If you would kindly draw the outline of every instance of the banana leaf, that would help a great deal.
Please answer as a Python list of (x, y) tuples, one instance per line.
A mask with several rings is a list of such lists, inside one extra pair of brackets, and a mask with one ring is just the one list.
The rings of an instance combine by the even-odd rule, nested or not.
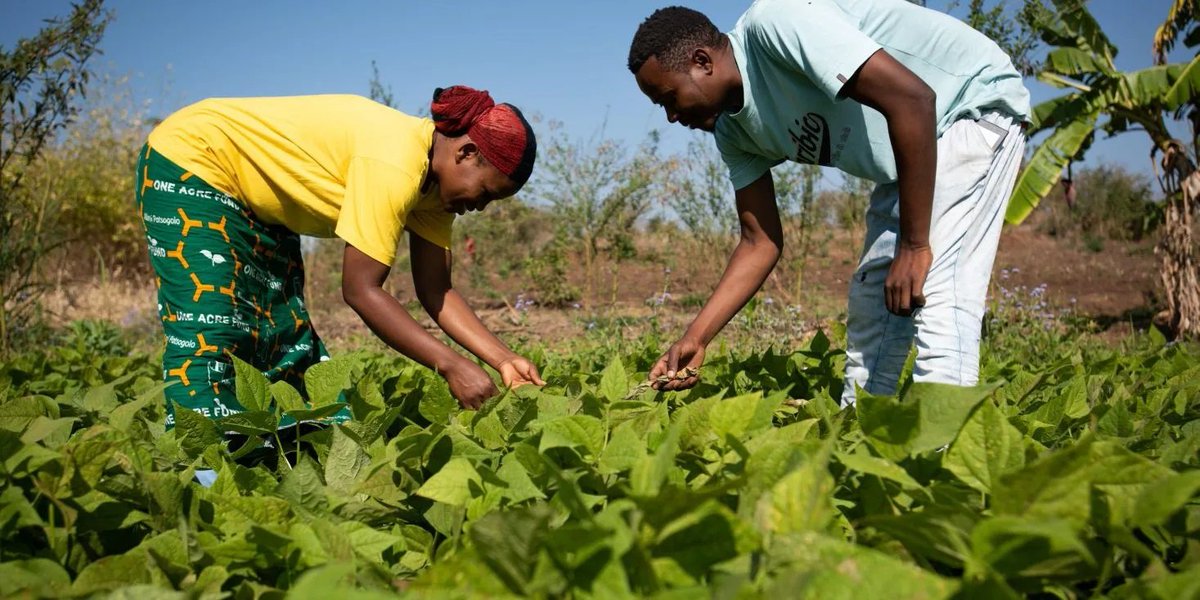
[(1007, 209), (1006, 222), (1015, 225), (1021, 223), (1051, 190), (1061, 177), (1063, 168), (1075, 157), (1094, 132), (1098, 114), (1092, 113), (1070, 122), (1054, 131), (1035, 151), (1028, 164), (1019, 176)]

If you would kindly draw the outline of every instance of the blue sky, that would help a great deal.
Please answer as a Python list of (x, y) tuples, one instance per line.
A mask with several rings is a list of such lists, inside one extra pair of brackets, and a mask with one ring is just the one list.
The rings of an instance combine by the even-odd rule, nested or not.
[[(692, 134), (667, 123), (660, 111), (641, 95), (624, 65), (630, 40), (639, 22), (664, 2), (493, 1), (463, 0), (452, 5), (439, 2), (346, 0), (342, 2), (213, 0), (202, 2), (170, 0), (111, 0), (107, 5), (116, 13), (102, 43), (104, 54), (96, 65), (109, 74), (131, 76), (134, 95), (158, 117), (204, 97), (367, 92), (372, 60), (377, 62), (382, 81), (391, 86), (400, 109), (413, 112), (425, 106), (434, 87), (462, 83), (490, 90), (498, 100), (513, 103), (529, 113), (562, 122), (571, 136), (589, 136), (604, 128), (605, 135), (637, 144), (651, 128), (664, 132), (664, 150), (679, 150)], [(1169, 0), (1091, 0), (1090, 7), (1120, 52), (1118, 68), (1135, 69), (1151, 65), (1150, 39), (1170, 6)], [(67, 0), (0, 0), (0, 44), (9, 49), (15, 40), (35, 33), (45, 17), (68, 14)], [(1136, 132), (1096, 143), (1088, 161), (1114, 161), (1148, 175), (1148, 137)], [(681, 3), (706, 13), (724, 31), (732, 26), (750, 1), (693, 0)], [(1028, 79), (1035, 102), (1054, 96), (1054, 90)], [(947, 0), (928, 0), (930, 8), (945, 9)], [(1187, 60), (1187, 53), (1176, 51), (1174, 60)], [(952, 14), (963, 15), (962, 5)]]

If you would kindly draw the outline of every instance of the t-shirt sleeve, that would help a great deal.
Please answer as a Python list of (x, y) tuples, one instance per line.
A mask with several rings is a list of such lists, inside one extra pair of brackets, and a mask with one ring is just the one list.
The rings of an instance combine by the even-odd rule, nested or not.
[(780, 162), (761, 155), (750, 153), (738, 147), (736, 143), (726, 136), (718, 134), (716, 138), (718, 150), (728, 170), (730, 180), (735, 190), (739, 190), (746, 187), (760, 178), (774, 166)]
[(337, 236), (377, 261), (390, 266), (394, 261), (396, 250), (408, 218), (419, 198), (419, 180), (410, 173), (394, 165), (368, 158), (356, 157), (351, 160), (346, 179), (345, 194), (335, 230)]
[(405, 227), (414, 234), (437, 246), (447, 249), (451, 247), (452, 226), (455, 215), (440, 209), (430, 209), (426, 210), (416, 210), (410, 213)]
[(833, 101), (837, 101), (842, 87), (871, 56), (883, 47), (859, 29), (857, 19), (843, 10), (831, 0), (778, 0), (758, 5), (746, 29), (749, 41), (760, 46), (766, 53), (807, 76), (812, 83)]

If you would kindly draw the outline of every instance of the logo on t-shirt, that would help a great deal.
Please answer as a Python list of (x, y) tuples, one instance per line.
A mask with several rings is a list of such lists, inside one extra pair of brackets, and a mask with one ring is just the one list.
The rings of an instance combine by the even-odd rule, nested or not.
[(790, 127), (787, 129), (796, 148), (795, 160), (801, 163), (823, 165), (830, 165), (831, 148), (830, 135), (826, 121), (821, 115), (810, 112), (801, 119), (793, 120), (799, 132)]

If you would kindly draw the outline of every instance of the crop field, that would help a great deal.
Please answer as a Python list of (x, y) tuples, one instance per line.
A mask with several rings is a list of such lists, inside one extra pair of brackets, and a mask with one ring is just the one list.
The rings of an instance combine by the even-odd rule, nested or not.
[[(911, 46), (875, 22), (923, 18), (906, 3), (780, 2), (740, 19), (751, 3), (698, 2), (713, 24), (675, 10), (649, 19), (640, 3), (550, 5), (377, 3), (364, 15), (332, 3), (297, 3), (248, 36), (262, 3), (172, 3), (158, 10), (119, 0), (3, 3), (0, 42), (0, 599), (215, 600), (503, 599), (1200, 600), (1200, 51), (1200, 1), (916, 0), (939, 34), (898, 61), (852, 50)], [(751, 122), (786, 125), (791, 113), (817, 116), (839, 70), (838, 114), (824, 117), (821, 157), (797, 148), (795, 158), (847, 169), (905, 189), (898, 247), (916, 247), (930, 224), (929, 251), (897, 252), (969, 269), (972, 282), (990, 277), (980, 330), (980, 386), (960, 387), (914, 382), (911, 355), (895, 396), (859, 394), (856, 406), (841, 407), (847, 323), (864, 317), (857, 292), (879, 260), (890, 187), (813, 164), (781, 161)], [(1019, 135), (932, 142), (931, 132), (993, 110), (1023, 123), (1026, 140), (998, 244), (974, 231), (999, 207), (1000, 167), (1017, 162)], [(920, 259), (894, 261), (888, 279), (907, 295), (955, 305), (958, 349), (973, 348), (978, 292), (941, 282)], [(664, 351), (688, 347), (707, 324), (698, 386), (683, 392), (657, 392), (646, 377)], [(450, 368), (434, 339), (465, 356), (471, 350), (521, 381), (538, 381), (524, 361), (501, 363), (511, 350), (537, 368), (547, 385), (505, 389), (470, 411), (492, 389), (477, 370)], [(212, 385), (217, 419), (166, 404), (164, 389), (180, 382), (201, 402)], [(670, 126), (733, 112), (752, 115), (718, 135)], [(354, 93), (359, 75), (368, 99), (233, 101), (242, 97)], [(318, 349), (316, 330), (332, 354), (289, 385), (263, 373), (296, 375)], [(862, 127), (860, 100), (896, 128)], [(834, 18), (824, 36), (799, 14)], [(437, 91), (459, 83), (498, 94)], [(179, 113), (212, 92), (227, 99)], [(1029, 111), (1014, 76), (1032, 85)], [(894, 88), (896, 103), (878, 102), (879, 88)], [(949, 77), (971, 63), (983, 77)], [(736, 178), (770, 174), (735, 192)], [(958, 18), (996, 43), (969, 37)]]
[[(269, 384), (255, 369), (237, 364), (238, 399), (251, 410), (216, 423), (182, 410), (176, 428), (165, 429), (159, 372), (152, 357), (77, 341), (0, 364), (0, 595), (18, 597), (105, 596), (117, 598), (427, 597), (894, 598), (1195, 598), (1200, 592), (1200, 361), (1186, 348), (1144, 335), (1112, 349), (1065, 350), (1037, 363), (990, 354), (978, 389), (909, 384), (898, 397), (862, 397), (856, 409), (838, 409), (842, 352), (820, 333), (795, 353), (716, 354), (702, 369), (702, 383), (689, 393), (661, 394), (639, 384), (657, 354), (651, 341), (537, 355), (550, 385), (512, 390), (476, 412), (460, 410), (437, 375), (394, 354), (348, 353), (307, 372), (308, 404), (286, 383)], [(276, 431), (280, 423), (320, 419), (345, 402), (355, 417), (343, 425)], [(194, 479), (196, 469), (216, 470), (216, 482), (205, 488)]]

